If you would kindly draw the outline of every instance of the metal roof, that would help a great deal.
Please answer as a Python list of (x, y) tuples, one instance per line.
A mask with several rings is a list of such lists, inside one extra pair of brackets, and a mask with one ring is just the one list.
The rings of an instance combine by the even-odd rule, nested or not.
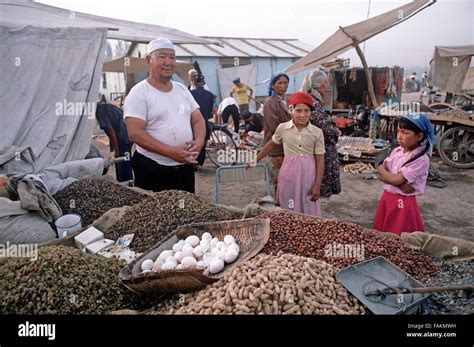
[(212, 42), (216, 42), (221, 43), (223, 47), (209, 44), (175, 44), (177, 47), (176, 51), (177, 56), (184, 57), (250, 57), (271, 57), (275, 58), (290, 57), (292, 58), (305, 56), (313, 48), (307, 44), (296, 39), (274, 39), (252, 38), (222, 37), (211, 37), (203, 36), (202, 38), (206, 39)]

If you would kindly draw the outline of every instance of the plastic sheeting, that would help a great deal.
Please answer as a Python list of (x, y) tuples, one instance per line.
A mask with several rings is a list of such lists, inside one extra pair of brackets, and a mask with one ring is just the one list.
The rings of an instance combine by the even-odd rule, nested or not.
[[(249, 64), (242, 66), (222, 69), (222, 68), (217, 69), (220, 88), (221, 94), (222, 99), (229, 97), (230, 92), (234, 84), (232, 82), (236, 77), (240, 77), (241, 82), (245, 83), (250, 85), (254, 91), (253, 98), (255, 95), (256, 73), (256, 64)], [(249, 106), (251, 112), (256, 112), (255, 105), (255, 101), (251, 101)]]
[(95, 104), (97, 100), (106, 38), (106, 29), (62, 28), (40, 28), (28, 27), (17, 29), (0, 26), (0, 49), (2, 56), (0, 63), (1, 78), (0, 87), (0, 122), (2, 126), (0, 140), (0, 148), (4, 146), (30, 147), (36, 157), (35, 170), (37, 172), (44, 168), (70, 161), (84, 159), (90, 147), (95, 116)]
[(462, 91), (464, 82), (469, 68), (472, 57), (474, 54), (474, 45), (467, 45), (463, 46), (436, 46), (434, 56), (430, 63), (429, 81), (432, 85), (441, 89), (444, 91), (454, 93), (459, 93)]
[(362, 42), (406, 20), (420, 11), (433, 4), (436, 1), (428, 0), (415, 0), (407, 4), (369, 19), (363, 21), (346, 27), (341, 28), (337, 31), (320, 45), (305, 56), (286, 69), (286, 73), (291, 74), (307, 69), (311, 68), (334, 59), (339, 55), (354, 47), (352, 38), (358, 42)]
[(0, 25), (15, 26), (22, 26), (31, 25), (39, 27), (49, 27), (62, 28), (66, 27), (89, 28), (105, 28), (108, 32), (108, 38), (113, 39), (120, 39), (128, 41), (146, 43), (158, 37), (165, 37), (171, 40), (175, 43), (197, 43), (210, 44), (211, 41), (192, 35), (182, 31), (162, 26), (98, 16), (69, 10), (51, 6), (28, 0), (0, 0)]

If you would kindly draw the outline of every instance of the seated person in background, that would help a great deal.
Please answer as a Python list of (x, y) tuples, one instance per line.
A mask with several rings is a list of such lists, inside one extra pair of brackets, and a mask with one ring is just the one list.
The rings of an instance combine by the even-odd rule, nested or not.
[(253, 113), (249, 111), (244, 111), (242, 114), (242, 118), (244, 119), (245, 123), (245, 133), (252, 131), (259, 133), (263, 130), (263, 118), (260, 114), (256, 113)]

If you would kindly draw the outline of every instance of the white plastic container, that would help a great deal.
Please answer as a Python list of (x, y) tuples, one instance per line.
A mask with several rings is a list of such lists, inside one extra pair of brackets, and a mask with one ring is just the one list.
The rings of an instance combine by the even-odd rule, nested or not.
[(62, 238), (63, 237), (67, 236), (69, 234), (73, 233), (82, 229), (81, 217), (77, 214), (67, 214), (60, 217), (55, 221), (55, 225), (57, 230), (58, 237)]

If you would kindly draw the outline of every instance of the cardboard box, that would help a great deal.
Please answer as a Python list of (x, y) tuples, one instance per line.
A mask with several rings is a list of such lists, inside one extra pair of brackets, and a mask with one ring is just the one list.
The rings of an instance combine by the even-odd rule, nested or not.
[(78, 235), (74, 238), (76, 246), (81, 250), (88, 245), (92, 243), (100, 240), (104, 238), (104, 234), (99, 230), (94, 227), (90, 227)]
[(112, 240), (108, 239), (103, 239), (98, 241), (97, 241), (86, 246), (86, 251), (87, 253), (96, 254), (101, 251), (115, 244), (116, 243)]

